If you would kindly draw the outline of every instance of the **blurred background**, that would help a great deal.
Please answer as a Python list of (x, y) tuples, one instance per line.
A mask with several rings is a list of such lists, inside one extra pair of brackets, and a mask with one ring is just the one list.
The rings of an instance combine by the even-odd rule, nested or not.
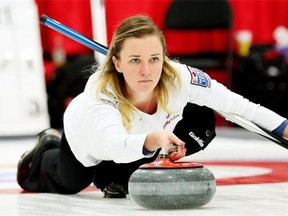
[[(137, 14), (142, 14), (150, 16), (163, 32), (166, 38), (168, 55), (190, 65), (201, 69), (230, 89), (246, 97), (255, 103), (259, 103), (288, 118), (288, 106), (286, 102), (288, 95), (288, 15), (288, 0), (165, 0), (12, 0), (0, 0), (0, 137), (24, 135), (33, 135), (47, 127), (62, 128), (62, 115), (70, 101), (82, 91), (89, 75), (89, 65), (103, 61), (102, 55), (47, 27), (40, 24), (39, 17), (44, 14), (104, 45), (109, 46), (114, 29), (120, 21), (129, 16)], [(217, 127), (234, 127), (236, 126), (217, 115)]]

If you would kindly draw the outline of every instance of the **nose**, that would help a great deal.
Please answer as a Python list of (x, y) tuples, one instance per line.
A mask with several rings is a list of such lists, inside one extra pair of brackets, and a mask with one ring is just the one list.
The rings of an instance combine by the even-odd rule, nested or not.
[(143, 63), (141, 66), (141, 74), (142, 76), (146, 75), (150, 75), (151, 73), (151, 68), (149, 63)]

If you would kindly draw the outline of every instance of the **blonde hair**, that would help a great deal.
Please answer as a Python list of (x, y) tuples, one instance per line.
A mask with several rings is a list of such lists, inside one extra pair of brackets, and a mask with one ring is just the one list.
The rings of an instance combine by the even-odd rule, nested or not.
[[(118, 108), (122, 116), (123, 125), (127, 130), (131, 129), (131, 114), (134, 115), (135, 109), (126, 91), (124, 79), (123, 75), (117, 71), (112, 60), (113, 55), (118, 59), (125, 40), (132, 37), (139, 38), (149, 35), (158, 35), (163, 48), (163, 67), (160, 79), (154, 91), (154, 96), (157, 98), (158, 106), (169, 113), (167, 106), (169, 99), (167, 85), (174, 86), (176, 91), (175, 80), (180, 82), (179, 76), (177, 72), (169, 62), (170, 61), (166, 54), (166, 43), (163, 34), (151, 19), (147, 16), (137, 15), (128, 18), (121, 23), (115, 31), (104, 63), (101, 68), (100, 77), (97, 83), (96, 95), (99, 99), (101, 93), (113, 99), (116, 95), (118, 102)], [(107, 89), (107, 86), (111, 87), (115, 95), (114, 97)]]

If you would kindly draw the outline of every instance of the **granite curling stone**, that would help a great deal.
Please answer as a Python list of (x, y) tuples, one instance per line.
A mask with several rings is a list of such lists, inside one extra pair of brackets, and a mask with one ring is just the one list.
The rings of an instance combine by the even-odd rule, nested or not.
[(197, 163), (183, 162), (172, 162), (167, 158), (157, 158), (153, 163), (141, 165), (131, 176), (128, 183), (129, 196), (134, 203), (142, 207), (149, 209), (180, 209), (197, 208), (209, 203), (212, 199), (216, 191), (216, 182), (213, 173), (202, 165)]

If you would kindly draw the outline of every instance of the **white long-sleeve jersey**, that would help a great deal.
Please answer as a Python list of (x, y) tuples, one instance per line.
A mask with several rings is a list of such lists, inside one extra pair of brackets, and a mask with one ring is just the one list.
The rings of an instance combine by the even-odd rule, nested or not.
[(132, 122), (131, 129), (128, 133), (123, 126), (121, 114), (117, 108), (117, 100), (116, 96), (113, 101), (103, 95), (100, 102), (96, 99), (95, 88), (98, 77), (98, 72), (91, 75), (86, 85), (84, 92), (80, 94), (70, 103), (65, 112), (64, 117), (64, 129), (67, 140), (76, 158), (85, 166), (93, 166), (104, 160), (112, 160), (118, 163), (128, 163), (146, 157), (143, 153), (143, 146), (148, 132), (156, 130), (167, 130), (172, 131), (176, 125), (182, 118), (182, 113), (185, 105), (189, 102), (202, 106), (206, 106), (216, 111), (236, 114), (263, 127), (271, 131), (278, 127), (286, 119), (271, 111), (254, 103), (231, 91), (221, 84), (211, 78), (205, 73), (197, 69), (178, 63), (173, 62), (173, 64), (180, 75), (181, 81), (181, 86), (177, 92), (173, 88), (168, 86), (169, 96), (168, 110), (174, 112), (170, 115), (159, 108), (155, 114), (151, 115), (142, 112), (138, 110)]

